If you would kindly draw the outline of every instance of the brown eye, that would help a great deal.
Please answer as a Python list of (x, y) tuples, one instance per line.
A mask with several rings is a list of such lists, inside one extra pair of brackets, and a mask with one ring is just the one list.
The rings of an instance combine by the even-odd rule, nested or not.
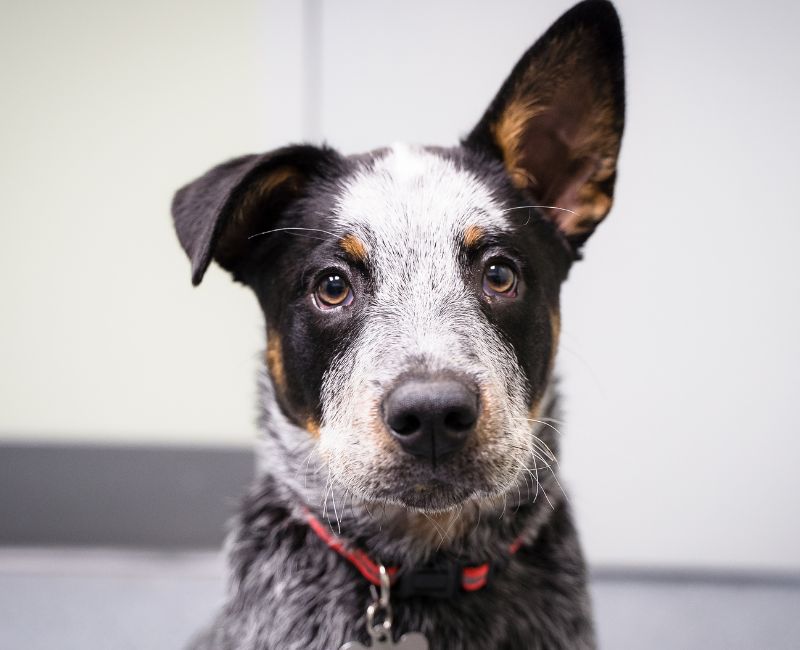
[(492, 296), (496, 295), (511, 296), (515, 295), (517, 280), (516, 274), (513, 269), (509, 266), (500, 262), (492, 262), (485, 267), (483, 278), (483, 289), (486, 294)]
[(351, 303), (353, 298), (351, 289), (346, 279), (338, 274), (328, 274), (318, 284), (315, 294), (318, 306), (323, 309), (344, 306)]

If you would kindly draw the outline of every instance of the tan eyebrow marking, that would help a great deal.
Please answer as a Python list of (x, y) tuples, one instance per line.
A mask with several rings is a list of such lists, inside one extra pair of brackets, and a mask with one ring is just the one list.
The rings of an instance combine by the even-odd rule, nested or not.
[(367, 250), (365, 244), (356, 236), (352, 234), (348, 234), (339, 241), (340, 246), (343, 251), (357, 262), (366, 262), (367, 256)]
[(473, 248), (478, 245), (485, 235), (483, 228), (475, 225), (470, 225), (465, 229), (463, 237), (464, 245), (468, 248)]

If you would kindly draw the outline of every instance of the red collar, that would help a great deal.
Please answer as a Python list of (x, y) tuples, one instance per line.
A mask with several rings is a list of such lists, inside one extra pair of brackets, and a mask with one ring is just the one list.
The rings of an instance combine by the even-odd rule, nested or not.
[[(397, 586), (399, 595), (406, 597), (420, 595), (438, 598), (452, 597), (460, 589), (469, 592), (479, 590), (486, 586), (497, 564), (487, 562), (479, 565), (465, 566), (453, 560), (429, 565), (410, 571), (405, 571), (400, 575), (397, 567), (387, 567), (386, 570), (393, 586)], [(376, 586), (380, 586), (379, 565), (361, 550), (349, 548), (344, 540), (338, 537), (312, 514), (306, 509), (305, 514), (309, 526), (326, 545), (351, 563), (367, 581)], [(508, 547), (509, 555), (514, 555), (522, 545), (522, 540), (518, 537)]]

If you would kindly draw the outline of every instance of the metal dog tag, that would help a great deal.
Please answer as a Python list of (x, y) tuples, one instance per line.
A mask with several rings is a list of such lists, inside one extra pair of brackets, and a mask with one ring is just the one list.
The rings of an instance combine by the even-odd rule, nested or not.
[(393, 642), (391, 634), (392, 622), (392, 610), (390, 602), (390, 578), (384, 566), (380, 564), (380, 595), (372, 586), (373, 594), (373, 601), (367, 609), (366, 618), (366, 625), (371, 641), (371, 646), (365, 646), (359, 642), (347, 642), (338, 650), (429, 650), (428, 642), (424, 635), (414, 632), (403, 635), (397, 643)]
[(402, 636), (396, 644), (390, 639), (382, 640), (374, 640), (372, 646), (365, 646), (357, 642), (349, 642), (341, 646), (340, 650), (388, 650), (392, 649), (399, 650), (429, 650), (427, 639), (421, 633), (410, 633)]

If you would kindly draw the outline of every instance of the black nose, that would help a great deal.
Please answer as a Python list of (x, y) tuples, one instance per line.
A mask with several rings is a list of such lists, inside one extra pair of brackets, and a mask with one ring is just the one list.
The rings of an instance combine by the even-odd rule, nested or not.
[(459, 450), (465, 443), (474, 430), (478, 414), (478, 399), (475, 393), (462, 383), (454, 380), (429, 380), (414, 379), (406, 381), (393, 390), (384, 401), (384, 414), (386, 423), (392, 435), (408, 453), (430, 459), (434, 464)]

